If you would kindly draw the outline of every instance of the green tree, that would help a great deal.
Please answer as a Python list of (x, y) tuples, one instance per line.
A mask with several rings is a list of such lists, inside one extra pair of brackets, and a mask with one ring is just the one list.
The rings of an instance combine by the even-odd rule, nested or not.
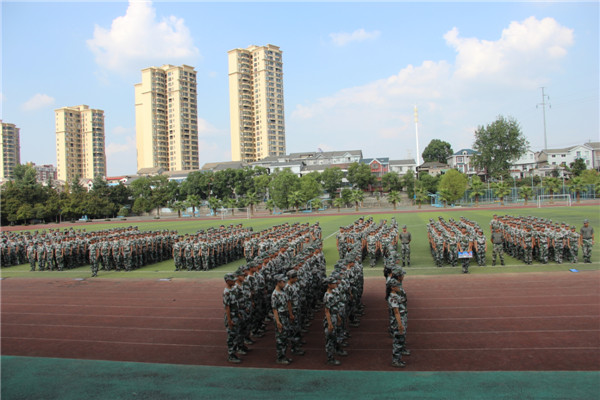
[(527, 151), (529, 144), (522, 132), (518, 123), (515, 119), (498, 116), (497, 120), (486, 126), (479, 126), (475, 132), (475, 141), (472, 148), (478, 153), (473, 156), (473, 164), (478, 168), (486, 171), (486, 174), (491, 177), (498, 178), (504, 176), (508, 176), (510, 167), (510, 162), (519, 158)]
[(362, 190), (367, 190), (369, 186), (375, 182), (375, 178), (371, 172), (370, 166), (366, 164), (362, 163), (354, 162), (348, 167), (348, 171), (347, 180), (354, 186)]
[(352, 190), (351, 194), (350, 199), (355, 205), (355, 210), (358, 211), (359, 209), (359, 205), (364, 199), (364, 192), (359, 189), (355, 189), (357, 190)]
[(178, 213), (178, 218), (181, 218), (181, 215), (182, 211), (186, 210), (187, 207), (185, 203), (181, 201), (174, 201), (170, 204), (170, 208)]
[(222, 205), (222, 201), (215, 197), (210, 197), (208, 200), (208, 205), (212, 212), (215, 217), (217, 214), (217, 209), (221, 207)]
[(297, 213), (299, 210), (299, 206), (303, 205), (305, 201), (302, 191), (298, 190), (289, 193), (288, 198), (288, 206), (296, 208), (295, 209)]
[(263, 174), (265, 175), (261, 175), (255, 176), (253, 177), (254, 183), (254, 187), (256, 195), (262, 200), (265, 196), (269, 187), (272, 178), (271, 175)]
[(276, 171), (269, 186), (269, 192), (275, 203), (278, 208), (285, 209), (289, 208), (289, 194), (300, 189), (300, 178), (288, 168), (281, 171)]
[(323, 205), (322, 201), (320, 198), (316, 198), (312, 201), (311, 205), (313, 210), (314, 208), (315, 212), (318, 212), (321, 207), (322, 209)]
[(387, 192), (392, 191), (402, 191), (402, 180), (397, 172), (392, 172), (387, 173), (382, 177), (381, 182), (383, 190)]
[(500, 198), (501, 205), (504, 205), (504, 198), (511, 193), (511, 188), (507, 182), (499, 182), (494, 185), (494, 190), (495, 196)]
[(342, 206), (343, 208), (346, 204), (346, 203), (343, 197), (336, 197), (333, 201), (333, 206), (337, 208), (338, 210), (339, 213), (340, 211)]
[(586, 170), (587, 166), (585, 162), (582, 158), (576, 158), (575, 161), (571, 162), (569, 165), (571, 173), (575, 176), (580, 176), (582, 172)]
[(33, 208), (30, 204), (26, 203), (27, 204), (22, 204), (17, 211), (16, 216), (16, 220), (21, 220), (26, 223), (33, 218), (34, 218), (34, 210)]
[(396, 204), (400, 202), (401, 200), (401, 196), (400, 192), (393, 190), (389, 192), (387, 196), (387, 201), (393, 205), (393, 209), (396, 210)]
[(438, 187), (440, 194), (443, 192), (443, 197), (447, 203), (454, 203), (461, 198), (462, 198), (467, 188), (468, 183), (468, 179), (466, 175), (454, 169), (451, 169), (444, 174), (441, 178)]
[(418, 208), (421, 209), (422, 203), (425, 202), (429, 199), (429, 193), (425, 187), (422, 182), (418, 181), (416, 182), (415, 195), (415, 200), (418, 205)]
[(228, 208), (226, 209), (231, 209), (232, 215), (233, 217), (235, 214), (235, 208), (237, 207), (237, 203), (235, 199), (231, 198), (227, 198), (222, 201), (223, 207)]
[(426, 190), (430, 193), (436, 193), (438, 189), (438, 185), (440, 180), (440, 176), (434, 176), (430, 175), (427, 173), (423, 173), (419, 175), (419, 180)]
[(543, 184), (547, 192), (548, 191), (551, 195), (551, 203), (553, 203), (554, 199), (554, 194), (558, 191), (561, 186), (561, 183), (559, 179), (555, 177), (547, 177), (543, 179)]
[(259, 205), (260, 201), (256, 193), (252, 191), (247, 193), (246, 194), (244, 198), (245, 204), (250, 207), (251, 215), (254, 215), (254, 208), (258, 203)]
[(453, 156), (453, 151), (450, 143), (437, 139), (433, 139), (423, 151), (422, 155), (424, 162), (433, 162), (435, 161), (441, 163), (446, 164), (448, 157)]
[(585, 169), (580, 175), (581, 179), (582, 177), (582, 182), (587, 185), (597, 185), (600, 181), (600, 175), (596, 170), (592, 169)]
[(415, 176), (412, 170), (408, 170), (404, 175), (402, 178), (402, 186), (405, 187), (407, 192), (408, 198), (412, 200), (414, 198)]
[(341, 187), (344, 174), (342, 170), (338, 167), (331, 167), (325, 169), (321, 174), (320, 178), (324, 189), (329, 194), (330, 198), (334, 198), (336, 194), (338, 189)]
[(302, 176), (300, 179), (300, 190), (302, 193), (304, 200), (307, 201), (318, 197), (322, 195), (323, 191), (322, 185), (319, 180), (320, 178), (318, 172), (316, 175), (312, 173)]
[(275, 203), (273, 199), (268, 199), (265, 203), (265, 207), (268, 211), (269, 210), (270, 215), (272, 215), (275, 207)]
[(583, 179), (579, 176), (575, 176), (571, 181), (569, 186), (571, 191), (575, 193), (576, 195), (576, 202), (578, 203), (580, 202), (580, 198), (581, 192), (583, 192), (587, 191), (587, 187), (588, 186), (583, 183)]
[(484, 195), (485, 195), (485, 190), (484, 185), (479, 176), (476, 175), (471, 178), (471, 182), (469, 188), (471, 192), (470, 193), (470, 197), (474, 197), (475, 199), (475, 207), (477, 207), (479, 202), (479, 198)]
[(192, 216), (195, 217), (196, 209), (196, 208), (200, 206), (201, 202), (202, 202), (199, 196), (195, 194), (189, 194), (183, 204), (187, 207), (191, 207), (192, 209)]
[(108, 198), (109, 196), (110, 190), (108, 185), (106, 181), (100, 174), (93, 179), (92, 189), (91, 187), (90, 194), (91, 194), (99, 198)]
[(451, 191), (452, 190), (442, 188), (438, 190), (438, 193), (439, 197), (443, 204), (444, 208), (446, 208), (448, 204), (453, 202), (453, 195)]
[(16, 186), (20, 188), (27, 187), (33, 187), (37, 185), (37, 173), (35, 169), (32, 165), (28, 164), (17, 164), (13, 169), (13, 179)]
[(132, 210), (135, 214), (140, 215), (144, 213), (148, 213), (152, 211), (154, 207), (151, 201), (145, 197), (140, 197), (136, 198), (133, 204)]
[(529, 186), (523, 186), (519, 188), (519, 193), (520, 197), (524, 199), (525, 203), (523, 204), (527, 205), (530, 198), (532, 198), (533, 194), (533, 189)]

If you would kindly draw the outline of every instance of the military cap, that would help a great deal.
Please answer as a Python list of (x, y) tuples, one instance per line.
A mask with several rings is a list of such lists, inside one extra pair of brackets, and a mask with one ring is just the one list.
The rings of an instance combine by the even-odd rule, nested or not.
[(393, 278), (387, 282), (387, 285), (392, 288), (395, 287), (400, 287), (401, 285), (399, 281)]
[(243, 272), (242, 268), (238, 268), (235, 272), (235, 275), (238, 276), (245, 276), (244, 272)]
[(284, 275), (282, 274), (276, 274), (274, 277), (275, 281), (277, 282), (286, 281), (286, 279)]
[(236, 277), (234, 273), (228, 273), (224, 275), (224, 280), (227, 281), (235, 281), (236, 279)]
[(298, 277), (296, 276), (298, 275), (296, 270), (294, 269), (287, 271), (287, 277), (291, 279)]
[(589, 223), (589, 220), (588, 219), (584, 219), (583, 223), (586, 224), (584, 223)]
[(338, 280), (330, 276), (324, 279), (323, 282), (328, 285), (331, 284), (336, 284)]
[(402, 228), (402, 229), (406, 229), (407, 227), (407, 225), (403, 225)]

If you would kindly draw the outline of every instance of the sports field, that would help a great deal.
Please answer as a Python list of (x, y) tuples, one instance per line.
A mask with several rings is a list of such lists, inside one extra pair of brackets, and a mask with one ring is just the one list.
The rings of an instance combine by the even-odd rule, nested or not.
[[(406, 224), (413, 235), (411, 266), (405, 285), (409, 298), (409, 323), (408, 344), (413, 352), (405, 370), (391, 368), (391, 340), (386, 333), (387, 314), (381, 265), (366, 271), (365, 297), (366, 313), (359, 328), (352, 328), (349, 351), (341, 367), (326, 366), (320, 313), (307, 334), (307, 354), (283, 368), (274, 363), (274, 339), (272, 326), (239, 366), (227, 366), (221, 299), (223, 272), (233, 270), (241, 261), (207, 272), (174, 272), (171, 261), (129, 272), (100, 272), (99, 278), (90, 279), (89, 267), (63, 272), (28, 272), (28, 266), (2, 268), (2, 399), (109, 399), (281, 398), (462, 398), (510, 398), (595, 399), (600, 388), (600, 280), (597, 243), (591, 264), (533, 265), (527, 267), (508, 257), (506, 267), (471, 267), (469, 275), (460, 274), (460, 268), (434, 268), (426, 241), (425, 225), (430, 218), (463, 216), (478, 222), (487, 232), (492, 214), (537, 215), (579, 226), (586, 217), (594, 228), (600, 225), (600, 207), (589, 207), (513, 210), (461, 210), (373, 215), (375, 219), (395, 217), (401, 225)], [(355, 220), (359, 215), (302, 216), (238, 221), (259, 230), (282, 222), (321, 222), (328, 267), (337, 260), (334, 232)], [(186, 220), (139, 224), (140, 229), (176, 229), (181, 233), (191, 233), (219, 222)], [(110, 225), (87, 225), (86, 230), (105, 229)]]

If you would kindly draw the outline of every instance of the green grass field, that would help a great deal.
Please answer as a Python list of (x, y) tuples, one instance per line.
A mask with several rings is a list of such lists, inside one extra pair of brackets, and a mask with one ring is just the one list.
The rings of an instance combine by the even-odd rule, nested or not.
[[(592, 227), (600, 228), (600, 206), (579, 206), (577, 207), (557, 207), (521, 209), (499, 208), (495, 210), (446, 210), (442, 209), (415, 213), (394, 213), (373, 215), (375, 220), (396, 218), (400, 226), (405, 224), (412, 234), (411, 253), (412, 266), (408, 270), (409, 274), (422, 275), (459, 274), (461, 268), (436, 268), (433, 263), (427, 241), (426, 225), (431, 217), (435, 219), (439, 216), (457, 219), (463, 216), (480, 224), (489, 240), (489, 222), (494, 214), (529, 215), (548, 218), (556, 222), (564, 222), (581, 227), (583, 219), (588, 218)], [(101, 230), (121, 226), (137, 225), (140, 230), (177, 230), (180, 234), (193, 233), (198, 230), (222, 224), (240, 224), (253, 227), (255, 231), (286, 222), (314, 223), (318, 221), (322, 228), (324, 243), (324, 253), (330, 270), (338, 258), (335, 235), (339, 228), (350, 224), (361, 216), (368, 217), (368, 213), (355, 215), (317, 214), (305, 214), (291, 215), (286, 218), (265, 218), (230, 220), (223, 221), (219, 220), (202, 221), (186, 219), (179, 221), (155, 221), (139, 223), (127, 222), (108, 224), (94, 224), (84, 225), (87, 231)], [(221, 278), (225, 272), (233, 271), (245, 261), (240, 260), (206, 272), (174, 272), (174, 264), (172, 260), (148, 266), (131, 272), (99, 272), (98, 278), (120, 279), (125, 278), (143, 279), (178, 278)], [(482, 273), (548, 271), (564, 271), (570, 268), (587, 269), (598, 269), (599, 250), (597, 236), (592, 258), (593, 264), (578, 264), (574, 266), (568, 263), (560, 265), (552, 263), (546, 265), (534, 264), (528, 267), (517, 260), (505, 255), (506, 266), (490, 267), (491, 247), (488, 243), (488, 267), (471, 266), (470, 271), (477, 274)], [(60, 272), (54, 271), (30, 272), (28, 264), (1, 269), (2, 277), (86, 278), (90, 277), (90, 268), (86, 267)], [(375, 268), (365, 268), (365, 276), (381, 276), (383, 267), (381, 260)], [(69, 228), (70, 224), (64, 224), (64, 228)]]

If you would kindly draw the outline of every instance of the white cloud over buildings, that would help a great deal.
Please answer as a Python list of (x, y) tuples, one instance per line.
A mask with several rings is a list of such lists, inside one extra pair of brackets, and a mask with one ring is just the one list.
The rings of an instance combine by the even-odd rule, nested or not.
[(156, 11), (151, 2), (130, 0), (128, 8), (124, 16), (120, 16), (114, 19), (109, 29), (96, 25), (94, 31), (93, 38), (87, 41), (87, 45), (96, 57), (97, 64), (109, 70), (120, 71), (132, 68), (137, 70), (150, 65), (155, 62), (161, 65), (167, 60), (171, 63), (181, 62), (199, 57), (199, 51), (194, 45), (191, 34), (183, 18), (172, 16), (157, 19)]

